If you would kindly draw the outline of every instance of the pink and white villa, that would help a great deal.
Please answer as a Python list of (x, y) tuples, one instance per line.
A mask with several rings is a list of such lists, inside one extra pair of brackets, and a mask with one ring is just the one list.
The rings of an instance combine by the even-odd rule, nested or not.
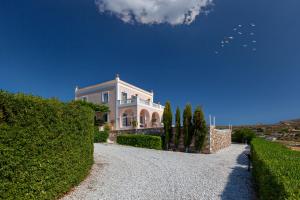
[(157, 104), (153, 102), (154, 95), (153, 91), (150, 92), (135, 86), (124, 81), (120, 80), (118, 74), (114, 80), (113, 80), (90, 86), (82, 88), (76, 87), (75, 92), (75, 100), (81, 100), (98, 104), (105, 104), (109, 106), (110, 112), (103, 115), (103, 119), (105, 122), (110, 124), (113, 130), (119, 130), (136, 128), (140, 129), (145, 128), (151, 128), (162, 127), (162, 118), (164, 106)]

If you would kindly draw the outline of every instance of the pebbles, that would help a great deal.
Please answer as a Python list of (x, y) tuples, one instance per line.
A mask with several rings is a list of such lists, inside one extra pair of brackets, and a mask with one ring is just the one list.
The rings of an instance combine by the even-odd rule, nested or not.
[(235, 144), (215, 154), (206, 155), (202, 154), (191, 154), (153, 150), (108, 144), (95, 144), (94, 156), (95, 158), (95, 163), (91, 172), (90, 176), (71, 192), (62, 199), (65, 200), (78, 199), (129, 200), (133, 199), (146, 200), (161, 199), (165, 200), (184, 199), (224, 199), (228, 199), (232, 200), (237, 199), (252, 199), (251, 175), (247, 170), (247, 158), (242, 154), (247, 146)]

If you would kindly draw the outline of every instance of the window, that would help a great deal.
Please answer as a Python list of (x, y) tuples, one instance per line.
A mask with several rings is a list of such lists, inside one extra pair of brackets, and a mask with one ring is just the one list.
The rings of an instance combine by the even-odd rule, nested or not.
[(102, 95), (102, 102), (104, 103), (108, 103), (109, 101), (109, 92), (103, 92)]
[(82, 101), (87, 102), (87, 97), (85, 95), (83, 98), (82, 96)]
[(104, 113), (103, 116), (103, 120), (106, 124), (108, 121), (108, 113)]
[(127, 114), (124, 113), (122, 119), (122, 123), (123, 127), (127, 127), (128, 125), (128, 118)]
[(121, 97), (123, 101), (127, 100), (127, 93), (123, 92), (122, 93), (122, 97)]

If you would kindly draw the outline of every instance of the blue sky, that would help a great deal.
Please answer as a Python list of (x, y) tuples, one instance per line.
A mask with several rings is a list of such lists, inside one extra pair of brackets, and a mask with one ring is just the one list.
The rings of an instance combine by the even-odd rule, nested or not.
[[(73, 99), (75, 85), (85, 86), (113, 79), (118, 72), (123, 80), (149, 90), (154, 89), (156, 101), (164, 102), (170, 99), (174, 110), (177, 105), (183, 108), (188, 101), (194, 106), (202, 105), (207, 116), (211, 114), (217, 116), (217, 124), (248, 124), (277, 122), (281, 119), (300, 118), (300, 72), (300, 1), (296, 0), (279, 1), (241, 0), (213, 1), (213, 5), (207, 6), (208, 14), (201, 13), (189, 24), (171, 25), (167, 23), (155, 24), (125, 23), (108, 9), (103, 13), (99, 12), (94, 0), (82, 0), (68, 1), (60, 0), (28, 1), (2, 0), (0, 4), (0, 88), (13, 92), (23, 92), (48, 97), (57, 97), (64, 101)], [(247, 27), (251, 23), (255, 23), (255, 43), (256, 53), (249, 48), (240, 47), (247, 41), (237, 37), (228, 47), (221, 49), (219, 54), (215, 54), (216, 49), (220, 48), (220, 41), (225, 37), (233, 34), (233, 28), (240, 24)]]

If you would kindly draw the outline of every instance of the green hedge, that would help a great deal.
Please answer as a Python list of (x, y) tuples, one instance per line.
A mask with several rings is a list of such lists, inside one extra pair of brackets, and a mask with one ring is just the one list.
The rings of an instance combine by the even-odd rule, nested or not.
[(143, 135), (123, 134), (125, 135), (121, 135), (117, 136), (117, 143), (119, 144), (132, 146), (146, 148), (154, 149), (158, 149), (158, 150), (162, 149), (162, 142), (161, 137), (157, 136)]
[(93, 162), (94, 115), (91, 109), (76, 103), (62, 103), (57, 100), (53, 99), (46, 100), (39, 97), (21, 94), (11, 94), (0, 90), (0, 199), (55, 199), (83, 180), (88, 173)]
[(99, 128), (97, 127), (95, 127), (95, 133), (94, 142), (97, 143), (103, 143), (107, 142), (107, 140), (109, 136), (109, 132), (105, 131), (99, 131)]
[(259, 198), (263, 200), (266, 199), (300, 199), (300, 152), (293, 151), (282, 145), (277, 143), (267, 141), (260, 138), (255, 138), (251, 143), (251, 148), (253, 168), (253, 174), (256, 184)]
[(95, 133), (94, 142), (96, 143), (100, 142), (98, 143), (103, 143), (107, 142), (107, 140), (109, 136), (110, 130), (110, 126), (107, 124), (105, 124), (104, 127), (104, 131), (99, 131), (99, 129), (96, 125), (95, 129)]

